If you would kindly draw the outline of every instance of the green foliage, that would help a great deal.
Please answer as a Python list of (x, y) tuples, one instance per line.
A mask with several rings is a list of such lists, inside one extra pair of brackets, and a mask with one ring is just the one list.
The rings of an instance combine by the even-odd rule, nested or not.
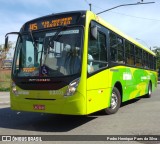
[(12, 47), (13, 47), (14, 43), (10, 41), (8, 42), (8, 46), (5, 50), (4, 45), (5, 44), (1, 44), (0, 47), (0, 59), (5, 59), (8, 52)]
[(7, 82), (0, 82), (0, 91), (9, 91), (10, 89), (10, 81), (5, 81)]
[(160, 69), (160, 47), (156, 46), (152, 47), (155, 49), (153, 50), (152, 51), (156, 54), (157, 60), (157, 69)]
[(10, 82), (11, 76), (10, 72), (8, 72), (0, 71), (0, 91), (9, 91), (10, 87)]

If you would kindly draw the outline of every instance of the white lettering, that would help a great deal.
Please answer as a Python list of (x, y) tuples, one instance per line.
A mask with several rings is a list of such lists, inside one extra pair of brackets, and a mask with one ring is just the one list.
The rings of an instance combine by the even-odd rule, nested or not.
[(123, 74), (123, 80), (131, 80), (132, 78), (132, 77), (131, 73), (125, 72)]

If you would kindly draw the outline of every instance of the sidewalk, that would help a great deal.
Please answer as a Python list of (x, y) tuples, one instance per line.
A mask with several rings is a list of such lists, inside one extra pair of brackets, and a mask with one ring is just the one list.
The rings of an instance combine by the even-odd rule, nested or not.
[(9, 92), (0, 92), (0, 105), (9, 105), (10, 103), (10, 97)]

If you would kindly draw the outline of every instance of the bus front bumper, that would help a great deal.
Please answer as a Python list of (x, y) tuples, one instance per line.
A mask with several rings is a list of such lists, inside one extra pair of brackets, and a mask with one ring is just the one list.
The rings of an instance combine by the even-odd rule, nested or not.
[(11, 93), (11, 108), (12, 110), (21, 111), (35, 112), (46, 113), (60, 114), (77, 115), (86, 115), (86, 101), (84, 97), (84, 96), (77, 92), (75, 95), (71, 96), (64, 97), (60, 99), (50, 100), (39, 100), (27, 99), (20, 95), (19, 96), (15, 96), (15, 95)]

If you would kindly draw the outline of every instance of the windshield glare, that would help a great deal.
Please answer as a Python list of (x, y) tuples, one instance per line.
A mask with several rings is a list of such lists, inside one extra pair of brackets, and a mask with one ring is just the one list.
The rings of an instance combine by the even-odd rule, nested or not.
[(53, 30), (37, 32), (33, 32), (32, 34), (28, 33), (28, 34), (22, 36), (23, 41), (18, 40), (16, 48), (15, 62), (13, 70), (13, 74), (19, 77), (25, 77), (30, 76), (28, 77), (39, 76), (46, 76), (51, 77), (66, 76), (75, 74), (80, 73), (81, 67), (81, 63), (82, 41), (82, 29), (80, 28), (64, 28), (66, 29), (61, 31), (57, 30)]

